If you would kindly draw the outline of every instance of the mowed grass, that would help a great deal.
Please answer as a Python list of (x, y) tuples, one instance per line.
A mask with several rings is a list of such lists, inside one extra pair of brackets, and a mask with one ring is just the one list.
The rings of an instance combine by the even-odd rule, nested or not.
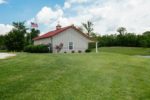
[(98, 49), (100, 50), (98, 51), (103, 52), (116, 53), (124, 54), (129, 55), (150, 55), (150, 48), (145, 48), (131, 47), (102, 47)]
[(0, 52), (8, 52), (5, 50), (0, 50)]
[(96, 53), (84, 54), (37, 54), (19, 53), (16, 57), (4, 60), (0, 60), (0, 100), (150, 100), (150, 58), (144, 58), (133, 56), (125, 55), (114, 53), (109, 53), (101, 52), (97, 54)]

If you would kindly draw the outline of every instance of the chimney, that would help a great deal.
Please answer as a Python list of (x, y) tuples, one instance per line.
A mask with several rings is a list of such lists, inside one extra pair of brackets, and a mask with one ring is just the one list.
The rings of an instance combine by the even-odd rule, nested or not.
[(56, 27), (56, 31), (57, 30), (61, 29), (61, 25), (59, 23)]

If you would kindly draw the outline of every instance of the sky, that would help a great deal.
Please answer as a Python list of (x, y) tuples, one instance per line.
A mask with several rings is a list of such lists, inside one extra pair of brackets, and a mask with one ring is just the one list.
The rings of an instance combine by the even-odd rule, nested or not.
[(42, 34), (49, 31), (53, 30), (58, 23), (59, 22), (60, 23), (62, 27), (74, 24), (76, 26), (82, 26), (81, 22), (82, 23), (89, 21), (93, 22), (94, 26), (94, 32), (95, 32), (102, 35), (109, 34), (115, 34), (118, 27), (125, 27), (129, 33), (130, 32), (140, 34), (146, 31), (150, 31), (150, 0), (0, 0), (0, 35), (2, 35), (6, 34), (13, 28), (12, 23), (13, 22), (26, 21), (26, 26), (30, 28), (30, 22), (34, 22), (38, 23), (39, 27), (39, 31), (40, 30)]

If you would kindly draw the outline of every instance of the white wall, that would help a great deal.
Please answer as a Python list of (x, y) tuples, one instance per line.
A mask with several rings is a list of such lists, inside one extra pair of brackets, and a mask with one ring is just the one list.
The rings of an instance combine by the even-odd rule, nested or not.
[[(59, 51), (63, 53), (66, 52), (71, 52), (73, 51), (78, 52), (79, 50), (83, 52), (87, 49), (88, 49), (88, 43), (91, 42), (90, 40), (85, 37), (81, 34), (79, 33), (75, 30), (71, 28), (72, 29), (69, 29), (59, 34), (52, 37), (53, 38), (49, 37), (51, 38), (42, 39), (34, 41), (34, 45), (44, 44), (46, 45), (50, 43), (52, 43), (53, 48), (53, 52), (55, 53), (57, 52), (56, 47), (56, 45), (60, 45), (58, 44), (63, 43), (63, 47), (61, 51)], [(74, 49), (73, 50), (69, 50), (69, 42), (73, 42)]]
[[(53, 44), (53, 52), (57, 52), (55, 48), (57, 44), (58, 45), (61, 43), (63, 43), (63, 50), (62, 48), (61, 52), (71, 52), (73, 51), (78, 52), (80, 49), (83, 53), (87, 48), (88, 50), (88, 43), (91, 41), (85, 37), (76, 31), (77, 30), (71, 29), (69, 29), (63, 32), (58, 35), (57, 35), (52, 38)], [(69, 42), (73, 42), (74, 46), (74, 49), (73, 50), (69, 50)]]
[(34, 41), (34, 45), (38, 45), (42, 44), (46, 45), (50, 43), (51, 43), (51, 38), (45, 38), (47, 39), (42, 39)]

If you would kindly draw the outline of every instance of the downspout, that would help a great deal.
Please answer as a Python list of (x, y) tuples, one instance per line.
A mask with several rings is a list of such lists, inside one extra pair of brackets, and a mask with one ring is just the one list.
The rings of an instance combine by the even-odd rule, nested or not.
[(51, 42), (52, 54), (53, 52), (53, 37), (51, 37)]

